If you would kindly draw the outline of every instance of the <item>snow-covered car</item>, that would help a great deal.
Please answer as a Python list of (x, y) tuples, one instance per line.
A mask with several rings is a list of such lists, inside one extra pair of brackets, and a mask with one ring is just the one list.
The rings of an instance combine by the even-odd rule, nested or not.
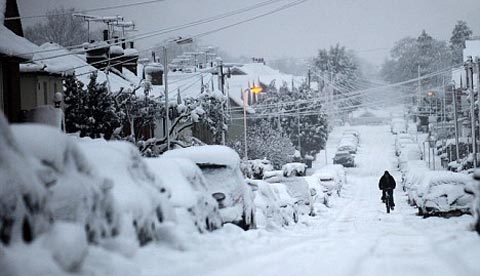
[(2, 112), (0, 110), (0, 244), (9, 245), (16, 243), (30, 242), (47, 230), (50, 225), (50, 218), (48, 214), (47, 203), (48, 189), (47, 184), (49, 179), (43, 179), (41, 171), (42, 167), (40, 161), (26, 152), (13, 134)]
[(287, 186), (283, 184), (279, 183), (270, 184), (274, 192), (278, 197), (281, 210), (285, 225), (289, 225), (298, 222), (299, 218), (299, 202), (289, 194)]
[(341, 150), (337, 151), (333, 159), (333, 163), (341, 165), (345, 167), (355, 167), (355, 159), (353, 155), (348, 151), (339, 151)]
[(402, 149), (408, 145), (414, 144), (418, 146), (413, 137), (412, 137), (408, 134), (398, 134), (395, 141), (395, 152), (398, 157), (402, 151)]
[(118, 235), (119, 229), (119, 220), (112, 194), (113, 183), (110, 179), (99, 175), (95, 170), (93, 164), (89, 162), (73, 138), (66, 135), (56, 128), (40, 124), (18, 124), (11, 127), (16, 140), (21, 144), (23, 149), (42, 162), (42, 178), (48, 187), (48, 195), (47, 206), (54, 221), (63, 221), (80, 224), (85, 228), (88, 242), (98, 242), (102, 239)]
[(246, 176), (255, 179), (263, 179), (264, 172), (266, 172), (274, 170), (273, 164), (268, 160), (266, 159), (256, 159), (254, 160), (242, 161), (242, 166), (243, 166), (242, 170)]
[(129, 142), (117, 141), (107, 141), (100, 139), (94, 140), (85, 138), (79, 140), (78, 144), (84, 153), (89, 163), (93, 165), (101, 176), (110, 178), (113, 182), (112, 194), (119, 208), (122, 218), (122, 231), (136, 233), (140, 245), (144, 245), (149, 242), (161, 239), (161, 231), (167, 222), (175, 223), (175, 218), (174, 211), (168, 199), (171, 196), (169, 191), (150, 169), (135, 146)]
[(341, 190), (343, 186), (346, 182), (346, 174), (344, 169), (342, 165), (326, 165), (317, 171), (311, 176), (311, 180), (309, 182), (311, 188), (315, 189), (317, 193), (314, 198), (315, 198), (316, 202), (321, 203), (327, 206), (330, 206), (330, 197), (336, 195), (340, 196)]
[(406, 123), (404, 119), (400, 118), (393, 118), (391, 124), (391, 131), (393, 134), (406, 133)]
[(283, 216), (287, 215), (281, 209), (281, 202), (279, 197), (274, 191), (272, 185), (262, 180), (254, 180), (248, 179), (246, 183), (252, 187), (255, 194), (256, 217), (256, 221), (257, 227), (262, 228), (283, 226), (284, 225), (288, 225), (289, 218)]
[(307, 165), (303, 163), (295, 162), (291, 162), (293, 163), (288, 163), (282, 166), (283, 175), (286, 177), (295, 176), (304, 176), (306, 175)]
[(431, 171), (426, 173), (422, 181), (418, 195), (421, 199), (417, 199), (417, 203), (419, 210), (419, 214), (426, 216), (435, 215), (445, 216), (458, 215), (472, 212), (471, 208), (474, 198), (474, 192), (471, 183), (471, 177), (465, 174), (449, 172), (447, 171)]
[(473, 186), (474, 191), (475, 195), (475, 199), (473, 203), (472, 209), (474, 218), (473, 227), (480, 235), (480, 169), (476, 169), (473, 174), (474, 181)]
[(337, 147), (337, 151), (347, 151), (352, 154), (356, 153), (357, 151), (358, 144), (354, 141), (350, 139), (341, 139), (340, 142)]
[(252, 189), (247, 185), (240, 169), (240, 159), (237, 153), (233, 149), (223, 146), (198, 146), (193, 147), (171, 150), (167, 152), (162, 156), (170, 158), (185, 158), (192, 161), (199, 166), (207, 181), (207, 189), (218, 202), (222, 219), (224, 223), (234, 223), (246, 230), (248, 229), (255, 228), (255, 212), (254, 197)]
[(219, 211), (217, 202), (208, 191), (206, 180), (201, 171), (191, 160), (178, 158), (167, 158), (162, 157), (158, 158), (146, 158), (144, 159), (150, 168), (161, 181), (171, 192), (171, 196), (170, 200), (175, 210), (178, 225), (188, 231), (195, 229), (201, 232), (214, 230), (222, 226), (222, 220)]
[(406, 165), (408, 161), (419, 160), (423, 159), (422, 158), (422, 153), (418, 145), (416, 144), (406, 144), (401, 150), (401, 151), (398, 158), (398, 166), (401, 171), (403, 171), (403, 170)]
[(358, 131), (353, 129), (346, 129), (348, 130), (344, 130), (343, 135), (352, 135), (356, 137), (358, 141), (360, 137), (360, 136)]
[(273, 171), (264, 175), (264, 180), (269, 183), (274, 184), (280, 183), (285, 185), (290, 196), (294, 198), (296, 203), (297, 203), (300, 214), (316, 215), (315, 214), (313, 203), (312, 192), (309, 187), (308, 183), (304, 177), (290, 176), (292, 177), (285, 177), (283, 171)]

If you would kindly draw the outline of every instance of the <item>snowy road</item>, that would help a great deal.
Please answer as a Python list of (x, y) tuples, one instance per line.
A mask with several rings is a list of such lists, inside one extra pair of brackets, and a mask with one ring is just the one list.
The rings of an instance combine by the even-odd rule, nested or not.
[[(186, 245), (187, 249), (183, 251), (174, 250), (152, 246), (139, 252), (138, 260), (146, 270), (144, 275), (261, 275), (265, 276), (294, 275), (409, 275), (480, 275), (480, 239), (477, 234), (467, 230), (468, 224), (471, 218), (467, 216), (445, 220), (437, 218), (422, 219), (414, 214), (416, 210), (406, 204), (406, 198), (398, 188), (395, 195), (397, 207), (393, 213), (387, 215), (379, 198), (380, 194), (377, 187), (377, 181), (385, 169), (394, 171), (393, 138), (386, 126), (359, 127), (361, 144), (357, 159), (358, 167), (348, 171), (348, 183), (344, 189), (343, 197), (337, 200), (331, 209), (323, 208), (317, 217), (307, 218), (300, 224), (285, 230), (268, 231), (258, 230), (243, 232), (231, 226), (208, 235), (200, 236)], [(332, 134), (328, 147), (334, 147), (336, 134), (341, 134), (341, 129), (336, 129)], [(394, 172), (396, 179), (400, 181), (398, 174)]]

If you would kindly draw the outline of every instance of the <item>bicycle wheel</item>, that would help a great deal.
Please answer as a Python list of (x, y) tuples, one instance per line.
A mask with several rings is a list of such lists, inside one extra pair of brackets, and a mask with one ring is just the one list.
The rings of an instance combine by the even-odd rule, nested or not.
[(390, 209), (391, 209), (389, 196), (387, 194), (386, 199), (386, 203), (385, 201), (386, 207), (387, 214), (388, 213), (390, 213)]

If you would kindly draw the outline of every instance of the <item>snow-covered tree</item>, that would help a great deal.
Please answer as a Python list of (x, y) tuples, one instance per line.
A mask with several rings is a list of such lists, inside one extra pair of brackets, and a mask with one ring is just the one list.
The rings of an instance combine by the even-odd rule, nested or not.
[[(77, 45), (86, 42), (88, 38), (88, 32), (83, 19), (71, 16), (76, 11), (71, 8), (69, 9), (62, 7), (46, 11), (46, 18), (43, 20), (25, 29), (25, 37), (31, 41), (39, 45), (48, 42), (54, 42), (60, 45), (65, 46)], [(99, 33), (94, 31), (94, 36), (98, 37)]]
[(65, 77), (65, 102), (66, 106), (65, 113), (66, 132), (78, 132), (81, 137), (101, 138), (110, 139), (115, 129), (121, 126), (122, 118), (122, 113), (118, 112), (113, 95), (109, 93), (105, 83), (101, 84), (97, 83), (97, 73), (92, 73), (89, 84), (84, 89), (84, 85), (72, 76)]
[(262, 116), (267, 118), (271, 125), (279, 131), (284, 131), (294, 145), (301, 151), (302, 155), (308, 154), (313, 156), (324, 148), (328, 134), (328, 125), (324, 111), (320, 102), (320, 97), (318, 93), (311, 90), (305, 85), (303, 85), (293, 91), (285, 82), (277, 91), (273, 85), (267, 86), (267, 92), (259, 97), (257, 113)]
[[(451, 65), (451, 60), (450, 51), (445, 41), (438, 40), (432, 37), (424, 30), (417, 38), (406, 37), (398, 41), (390, 53), (390, 58), (383, 64), (381, 72), (384, 79), (390, 82), (399, 82), (417, 78), (419, 73), (422, 76), (439, 71), (446, 68)], [(442, 75), (436, 75), (434, 77), (422, 80), (422, 87), (426, 89), (442, 85)], [(410, 85), (413, 87), (417, 85), (415, 81)]]
[(463, 50), (465, 47), (465, 41), (472, 36), (473, 33), (471, 29), (470, 29), (465, 21), (459, 20), (452, 31), (452, 35), (450, 39), (450, 48), (452, 52), (452, 62), (455, 64), (461, 64), (463, 61)]
[[(248, 159), (266, 159), (271, 161), (274, 166), (278, 169), (284, 164), (292, 161), (292, 157), (295, 151), (294, 146), (285, 132), (273, 128), (271, 123), (267, 120), (258, 120), (250, 122), (247, 133), (248, 155)], [(238, 137), (228, 145), (237, 151), (241, 157), (244, 157), (244, 137)]]

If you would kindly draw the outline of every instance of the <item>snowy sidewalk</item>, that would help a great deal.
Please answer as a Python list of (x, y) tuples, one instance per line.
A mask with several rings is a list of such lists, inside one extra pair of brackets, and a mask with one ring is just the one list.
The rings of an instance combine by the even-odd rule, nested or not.
[(407, 205), (405, 196), (400, 188), (396, 189), (395, 197), (397, 208), (390, 214), (386, 214), (384, 205), (380, 202), (380, 192), (377, 186), (379, 178), (386, 169), (391, 171), (399, 183), (400, 177), (393, 167), (394, 156), (393, 149), (394, 138), (389, 131), (389, 126), (370, 126), (366, 127), (353, 127), (360, 131), (361, 147), (356, 159), (358, 166), (347, 171), (348, 182), (344, 189), (343, 198), (338, 199), (332, 208), (327, 210), (323, 209), (316, 218), (303, 217), (303, 222), (288, 229), (275, 231), (256, 230), (244, 232), (232, 226), (196, 238), (188, 242), (187, 250), (181, 251), (155, 246), (150, 246), (140, 251), (135, 261), (144, 269), (144, 275), (260, 275), (264, 276), (295, 275), (364, 275), (369, 276), (382, 275), (480, 275), (480, 238), (476, 233), (466, 230), (472, 217), (466, 216), (458, 218), (445, 219), (435, 218), (423, 219), (415, 215), (416, 210)]

